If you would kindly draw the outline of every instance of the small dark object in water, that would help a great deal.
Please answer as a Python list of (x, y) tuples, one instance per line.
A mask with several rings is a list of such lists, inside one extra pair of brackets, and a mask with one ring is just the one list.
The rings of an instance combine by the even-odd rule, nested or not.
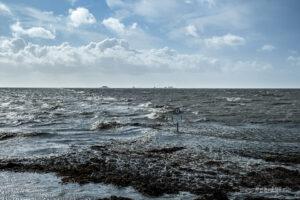
[(179, 151), (185, 149), (185, 147), (170, 147), (170, 148), (154, 149), (147, 151), (150, 153), (163, 153), (167, 154), (169, 153), (173, 153), (177, 151)]

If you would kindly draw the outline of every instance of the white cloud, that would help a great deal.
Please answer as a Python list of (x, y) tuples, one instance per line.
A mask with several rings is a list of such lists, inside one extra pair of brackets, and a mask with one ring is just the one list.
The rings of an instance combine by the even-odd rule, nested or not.
[(74, 10), (73, 9), (69, 9), (69, 18), (72, 26), (77, 27), (79, 27), (81, 25), (88, 24), (92, 24), (96, 23), (96, 20), (93, 14), (89, 12), (90, 11), (86, 8), (82, 7), (79, 7)]
[(16, 37), (24, 35), (32, 38), (36, 38), (51, 39), (55, 39), (55, 34), (50, 31), (42, 27), (33, 27), (28, 29), (24, 29), (20, 24), (19, 22), (15, 23), (16, 24), (11, 25), (11, 29), (13, 33), (13, 35), (18, 36)]
[(267, 44), (266, 44), (262, 46), (258, 51), (270, 52), (276, 49), (273, 45)]
[(19, 38), (13, 38), (11, 39), (4, 39), (0, 40), (0, 69), (4, 72), (13, 69), (24, 70), (28, 72), (54, 73), (58, 74), (63, 73), (77, 73), (104, 74), (108, 73), (125, 74), (171, 73), (173, 72), (194, 73), (194, 72), (201, 73), (215, 73), (243, 71), (264, 71), (273, 67), (268, 64), (255, 61), (223, 61), (217, 58), (207, 56), (199, 54), (181, 54), (174, 50), (169, 48), (142, 50), (131, 49), (127, 41), (113, 38), (104, 40), (100, 42), (92, 42), (86, 45), (75, 47), (67, 43), (51, 46), (28, 43)]
[(209, 47), (219, 48), (225, 46), (235, 46), (244, 45), (246, 41), (243, 37), (238, 36), (230, 34), (227, 34), (223, 36), (215, 36), (211, 38), (205, 39), (204, 40), (205, 44)]
[(102, 22), (102, 23), (106, 28), (114, 32), (119, 37), (125, 39), (130, 42), (130, 44), (137, 48), (143, 49), (148, 48), (153, 48), (156, 44), (160, 43), (158, 39), (145, 32), (138, 24), (138, 23), (134, 22), (133, 24), (127, 26), (120, 21), (120, 20), (116, 18), (111, 17), (106, 19), (105, 18)]
[(193, 25), (189, 25), (185, 27), (186, 34), (190, 36), (197, 37), (199, 36), (197, 32), (197, 28)]
[(8, 15), (6, 14), (11, 15), (12, 13), (9, 7), (6, 5), (0, 2), (0, 16), (1, 14)]
[(85, 43), (95, 40), (102, 40), (108, 37), (99, 31), (92, 30), (88, 27), (74, 28), (71, 22), (69, 15), (66, 16), (62, 15), (57, 15), (51, 11), (45, 11), (30, 7), (25, 7), (17, 6), (13, 8), (26, 17), (26, 25), (34, 26), (36, 24), (42, 24), (49, 25), (47, 29), (53, 33), (58, 32), (63, 38), (67, 38), (68, 41), (77, 41)]
[(289, 56), (287, 59), (287, 60), (291, 65), (300, 67), (300, 56)]
[(119, 19), (114, 18), (110, 17), (111, 18), (104, 19), (102, 23), (105, 27), (116, 32), (116, 33), (123, 34), (125, 31), (125, 25), (120, 22)]
[(125, 3), (121, 0), (106, 0), (106, 4), (109, 5), (107, 6), (113, 9), (114, 8), (121, 7), (125, 6)]

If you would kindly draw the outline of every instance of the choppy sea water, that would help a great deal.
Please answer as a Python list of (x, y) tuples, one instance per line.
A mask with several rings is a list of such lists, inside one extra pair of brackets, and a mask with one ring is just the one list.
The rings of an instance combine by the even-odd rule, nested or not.
[[(2, 163), (8, 160), (36, 159), (64, 155), (73, 151), (82, 152), (98, 144), (124, 143), (134, 141), (139, 148), (179, 146), (187, 149), (195, 154), (205, 151), (209, 158), (224, 162), (238, 163), (242, 174), (253, 168), (281, 167), (291, 170), (299, 171), (300, 143), (300, 90), (264, 89), (0, 89), (0, 159)], [(0, 194), (5, 194), (7, 198), (14, 193), (14, 198), (40, 199), (48, 192), (48, 197), (70, 198), (99, 198), (117, 194), (135, 199), (147, 198), (132, 188), (114, 188), (114, 186), (94, 184), (85, 185), (69, 184), (61, 184), (59, 178), (51, 174), (31, 174), (27, 172), (20, 176), (20, 172), (2, 171), (0, 175), (4, 181), (0, 186)], [(248, 188), (243, 188), (227, 195), (232, 199), (238, 199), (249, 194), (266, 197), (296, 199), (300, 197), (299, 191), (285, 187), (266, 187)], [(173, 120), (178, 117), (173, 114), (174, 108), (180, 108), (182, 112), (179, 119), (179, 134)], [(187, 193), (182, 193), (177, 198), (192, 199), (194, 195)], [(22, 182), (24, 175), (33, 187), (24, 187)], [(33, 183), (42, 183), (38, 190)], [(17, 192), (8, 193), (14, 187)], [(73, 197), (74, 191), (79, 196)]]

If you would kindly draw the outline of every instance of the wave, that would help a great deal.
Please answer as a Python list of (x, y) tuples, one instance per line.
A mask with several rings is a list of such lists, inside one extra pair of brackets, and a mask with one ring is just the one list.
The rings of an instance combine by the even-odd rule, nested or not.
[(7, 140), (19, 137), (48, 137), (52, 135), (54, 134), (43, 132), (26, 132), (28, 133), (24, 132), (0, 132), (0, 141)]
[(131, 126), (137, 127), (152, 128), (157, 128), (163, 125), (159, 123), (146, 123), (136, 122), (122, 123), (118, 121), (98, 121), (92, 124), (90, 129), (91, 131), (102, 130), (107, 130), (114, 129), (122, 127)]

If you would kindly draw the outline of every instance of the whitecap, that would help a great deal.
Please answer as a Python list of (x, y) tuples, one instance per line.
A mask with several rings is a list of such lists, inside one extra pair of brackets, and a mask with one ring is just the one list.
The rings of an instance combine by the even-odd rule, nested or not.
[(226, 97), (226, 100), (229, 102), (234, 102), (239, 101), (242, 99), (239, 97)]
[(194, 115), (198, 115), (199, 113), (199, 111), (194, 111), (192, 112)]
[(103, 97), (102, 100), (105, 101), (117, 101), (117, 99), (113, 97), (108, 97), (110, 96), (106, 97)]
[(141, 107), (148, 107), (153, 103), (149, 102), (144, 102), (146, 103), (142, 103), (137, 106)]
[(158, 112), (154, 112), (150, 113), (145, 115), (145, 116), (150, 119), (156, 119), (160, 116), (156, 113)]

